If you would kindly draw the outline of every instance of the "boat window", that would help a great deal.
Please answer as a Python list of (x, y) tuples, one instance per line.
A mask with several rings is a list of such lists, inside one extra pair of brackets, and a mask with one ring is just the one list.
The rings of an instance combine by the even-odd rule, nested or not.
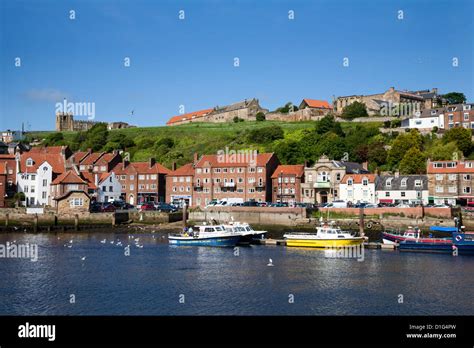
[(216, 229), (214, 230), (219, 231), (223, 231), (223, 228), (220, 226), (218, 226), (214, 228)]
[(205, 232), (214, 232), (214, 229), (211, 227), (206, 227), (205, 230)]
[(247, 232), (248, 231), (251, 231), (251, 228), (250, 227), (246, 227)]

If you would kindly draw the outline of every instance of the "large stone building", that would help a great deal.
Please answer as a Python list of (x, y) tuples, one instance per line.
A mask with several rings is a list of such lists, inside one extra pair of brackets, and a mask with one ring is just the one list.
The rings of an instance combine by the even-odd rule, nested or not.
[(86, 120), (74, 120), (74, 116), (72, 114), (62, 113), (56, 113), (56, 125), (55, 129), (59, 132), (66, 131), (85, 131), (91, 128), (98, 122)]
[(260, 107), (258, 99), (254, 98), (250, 100), (246, 100), (225, 106), (217, 106), (211, 109), (207, 109), (171, 117), (167, 124), (169, 126), (184, 124), (194, 122), (229, 122), (233, 121), (235, 117), (245, 120), (249, 120), (256, 121), (256, 114), (260, 112), (266, 113), (269, 111)]
[(414, 91), (406, 91), (396, 90), (391, 86), (386, 92), (369, 95), (353, 95), (337, 97), (334, 103), (334, 111), (340, 115), (345, 107), (357, 101), (366, 105), (369, 116), (377, 115), (386, 116), (409, 116), (413, 115), (417, 112), (425, 109), (429, 109), (437, 106), (440, 99), (437, 89)]
[(304, 183), (301, 184), (302, 196), (302, 202), (309, 203), (325, 203), (340, 199), (340, 193), (339, 186), (345, 174), (350, 174), (369, 173), (367, 169), (367, 163), (363, 164), (352, 162), (330, 160), (328, 157), (323, 155), (319, 159), (313, 166), (304, 168)]
[(286, 113), (276, 112), (270, 112), (265, 115), (266, 120), (270, 120), (291, 122), (300, 121), (318, 121), (330, 112), (331, 112), (333, 108), (327, 101), (323, 100), (317, 100), (305, 98), (300, 104), (297, 111), (290, 112)]

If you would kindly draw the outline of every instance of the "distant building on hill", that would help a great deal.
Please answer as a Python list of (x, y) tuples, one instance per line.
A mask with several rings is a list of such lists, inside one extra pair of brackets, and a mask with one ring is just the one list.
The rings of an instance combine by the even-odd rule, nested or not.
[(255, 121), (258, 112), (268, 113), (268, 109), (263, 109), (259, 104), (259, 100), (255, 98), (250, 100), (246, 100), (225, 106), (217, 106), (213, 108), (198, 111), (175, 116), (170, 118), (166, 125), (171, 126), (195, 122), (232, 122), (235, 117), (245, 120)]
[[(62, 113), (56, 113), (56, 125), (55, 129), (59, 132), (68, 131), (86, 131), (91, 128), (98, 123), (105, 123), (103, 122), (99, 122), (87, 120), (74, 120), (74, 116), (72, 114)], [(112, 122), (107, 124), (109, 130), (116, 129), (135, 127), (124, 122)]]

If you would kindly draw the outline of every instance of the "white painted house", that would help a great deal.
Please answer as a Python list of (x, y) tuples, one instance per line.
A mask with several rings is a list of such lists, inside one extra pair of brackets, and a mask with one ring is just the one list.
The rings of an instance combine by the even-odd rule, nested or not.
[(377, 178), (376, 189), (377, 203), (394, 204), (428, 204), (428, 179), (426, 175), (389, 175), (387, 176), (380, 176)]
[(97, 201), (102, 202), (111, 202), (116, 200), (120, 200), (122, 192), (122, 186), (118, 178), (113, 171), (109, 173), (104, 173), (99, 176), (99, 174), (95, 174), (96, 182), (95, 184), (97, 188)]
[(375, 187), (376, 179), (376, 174), (345, 174), (339, 186), (339, 195), (340, 199), (349, 202), (356, 203), (361, 202), (365, 202), (375, 204), (376, 202), (376, 191)]
[(51, 183), (55, 177), (64, 171), (64, 160), (60, 153), (54, 153), (26, 152), (20, 155), (19, 152), (16, 157), (17, 165), (17, 192), (23, 192), (25, 195), (25, 204), (28, 206), (37, 206), (50, 205), (51, 187)]

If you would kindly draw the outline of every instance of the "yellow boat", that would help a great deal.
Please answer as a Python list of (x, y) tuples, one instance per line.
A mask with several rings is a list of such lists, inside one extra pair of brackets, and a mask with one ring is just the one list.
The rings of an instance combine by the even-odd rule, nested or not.
[(286, 240), (286, 245), (292, 247), (303, 247), (326, 248), (346, 246), (354, 246), (362, 244), (364, 242), (364, 238), (355, 236), (349, 232), (343, 231), (338, 227), (333, 224), (325, 223), (316, 228), (316, 232), (312, 233), (293, 232), (285, 234), (284, 237)]

